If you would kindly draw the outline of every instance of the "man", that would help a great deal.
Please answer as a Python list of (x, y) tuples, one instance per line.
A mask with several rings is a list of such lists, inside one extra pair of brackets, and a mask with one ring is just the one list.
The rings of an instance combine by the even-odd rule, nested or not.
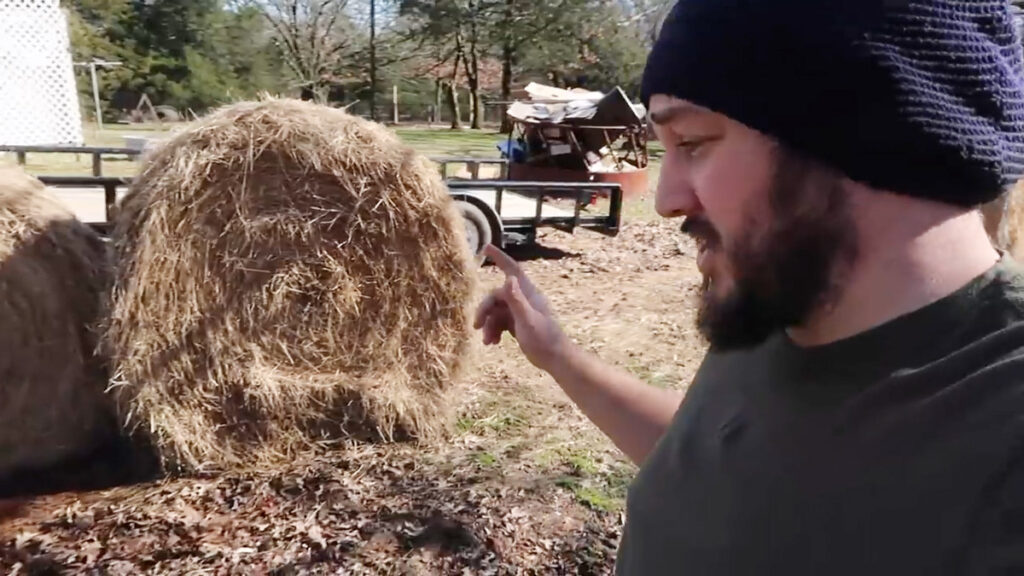
[(666, 149), (655, 205), (660, 216), (684, 218), (682, 228), (699, 242), (698, 266), (705, 278), (698, 323), (711, 348), (683, 400), (682, 393), (650, 387), (579, 349), (560, 329), (544, 297), (510, 258), (493, 248), (489, 255), (507, 275), (506, 282), (480, 305), (476, 323), (488, 345), (510, 332), (529, 361), (550, 373), (589, 418), (642, 469), (630, 491), (617, 571), (623, 575), (1021, 574), (1024, 569), (1024, 275), (1015, 263), (992, 247), (976, 207), (996, 198), (1024, 172), (1024, 76), (1019, 39), (1005, 0), (682, 0), (675, 6), (649, 58), (642, 89), (659, 139)]

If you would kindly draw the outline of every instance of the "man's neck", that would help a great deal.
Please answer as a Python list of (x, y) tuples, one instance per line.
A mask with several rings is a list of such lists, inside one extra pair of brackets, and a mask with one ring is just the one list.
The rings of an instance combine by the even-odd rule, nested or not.
[[(789, 329), (790, 338), (800, 346), (817, 346), (844, 339), (926, 306), (951, 294), (982, 274), (999, 260), (998, 252), (993, 248), (978, 214), (938, 205), (916, 206), (910, 210), (899, 210), (900, 206), (885, 206), (886, 202), (874, 203), (859, 214), (860, 254), (843, 279), (842, 290), (836, 301), (814, 313), (809, 321), (802, 326)], [(899, 204), (902, 199), (888, 202)]]

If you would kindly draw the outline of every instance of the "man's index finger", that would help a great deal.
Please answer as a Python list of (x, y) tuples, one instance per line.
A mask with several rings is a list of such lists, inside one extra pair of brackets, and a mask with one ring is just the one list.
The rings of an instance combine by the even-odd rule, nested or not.
[(518, 277), (521, 275), (521, 270), (517, 262), (498, 247), (492, 244), (488, 244), (484, 249), (485, 255), (501, 270), (507, 275)]

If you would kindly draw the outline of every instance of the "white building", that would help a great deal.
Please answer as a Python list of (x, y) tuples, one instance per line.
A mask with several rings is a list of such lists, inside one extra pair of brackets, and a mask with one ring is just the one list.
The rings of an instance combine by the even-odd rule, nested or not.
[(83, 145), (81, 117), (65, 14), (60, 9), (58, 0), (0, 0), (0, 145)]

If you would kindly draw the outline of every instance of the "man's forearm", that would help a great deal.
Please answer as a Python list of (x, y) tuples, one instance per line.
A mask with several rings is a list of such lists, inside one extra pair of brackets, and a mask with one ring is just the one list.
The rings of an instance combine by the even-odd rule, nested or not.
[(645, 383), (625, 371), (609, 365), (574, 345), (567, 345), (565, 351), (548, 371), (577, 406), (631, 459), (638, 464), (642, 463), (666, 431), (683, 398), (683, 392), (658, 388)]

